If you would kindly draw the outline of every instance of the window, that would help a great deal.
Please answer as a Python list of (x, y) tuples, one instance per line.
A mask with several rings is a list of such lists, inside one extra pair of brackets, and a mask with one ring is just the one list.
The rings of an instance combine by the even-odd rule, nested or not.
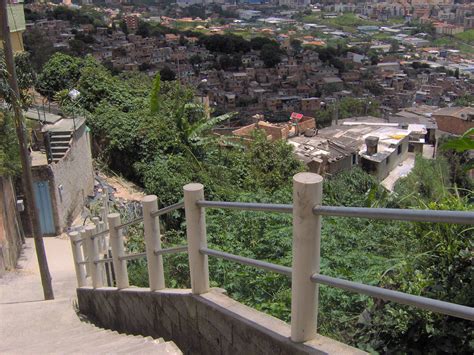
[(356, 165), (357, 163), (357, 156), (356, 154), (352, 154), (352, 165)]
[(386, 163), (388, 166), (390, 159), (389, 155), (386, 160)]
[(397, 154), (400, 155), (402, 151), (402, 145), (399, 145), (397, 148)]

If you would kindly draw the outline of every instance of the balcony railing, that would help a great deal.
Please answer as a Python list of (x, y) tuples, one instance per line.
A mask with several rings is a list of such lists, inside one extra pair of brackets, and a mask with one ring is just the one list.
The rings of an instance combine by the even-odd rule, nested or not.
[[(474, 221), (474, 212), (341, 207), (322, 206), (322, 176), (310, 173), (300, 173), (293, 177), (293, 204), (277, 204), (207, 201), (204, 197), (204, 186), (200, 184), (189, 184), (184, 187), (184, 201), (158, 210), (157, 196), (146, 196), (143, 200), (143, 217), (122, 224), (118, 213), (109, 214), (102, 222), (96, 217), (94, 225), (86, 226), (83, 231), (70, 233), (79, 288), (86, 285), (86, 273), (90, 274), (93, 288), (103, 287), (103, 264), (112, 262), (118, 290), (129, 287), (127, 268), (127, 261), (147, 257), (150, 291), (165, 289), (162, 255), (183, 252), (188, 252), (191, 284), (193, 294), (201, 294), (209, 291), (208, 257), (215, 257), (289, 276), (292, 280), (291, 325), (291, 339), (296, 342), (303, 342), (314, 338), (317, 330), (318, 296), (318, 286), (321, 284), (431, 311), (468, 320), (474, 320), (474, 308), (349, 281), (320, 274), (320, 245), (322, 216), (337, 216), (376, 219), (473, 225)], [(209, 208), (234, 209), (293, 214), (293, 256), (292, 267), (284, 266), (227, 253), (207, 247), (205, 211)], [(161, 249), (159, 216), (184, 207), (185, 211), (188, 245)], [(125, 255), (123, 232), (124, 228), (142, 221), (144, 225), (146, 252)], [(100, 254), (109, 249), (108, 242), (110, 243), (112, 257), (100, 259)]]

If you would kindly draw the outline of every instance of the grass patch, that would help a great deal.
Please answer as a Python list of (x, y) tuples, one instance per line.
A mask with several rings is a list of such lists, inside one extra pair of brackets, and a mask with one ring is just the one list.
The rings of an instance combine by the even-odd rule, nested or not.
[(455, 38), (467, 43), (474, 44), (474, 29), (470, 29), (470, 30), (465, 31), (454, 35)]

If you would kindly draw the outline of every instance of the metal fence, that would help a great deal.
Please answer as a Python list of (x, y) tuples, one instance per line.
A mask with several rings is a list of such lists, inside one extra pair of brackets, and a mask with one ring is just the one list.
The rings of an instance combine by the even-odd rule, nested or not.
[[(127, 268), (127, 261), (147, 257), (149, 284), (152, 291), (165, 288), (162, 255), (183, 252), (188, 252), (192, 293), (201, 294), (209, 291), (208, 257), (215, 257), (285, 275), (292, 278), (291, 331), (291, 339), (296, 342), (302, 342), (313, 339), (316, 334), (318, 306), (318, 288), (321, 284), (382, 299), (468, 320), (474, 320), (474, 308), (354, 282), (320, 274), (320, 245), (322, 216), (333, 216), (357, 218), (382, 219), (417, 222), (444, 223), (474, 225), (474, 213), (462, 211), (444, 211), (322, 206), (322, 176), (309, 173), (300, 173), (293, 177), (293, 204), (244, 203), (240, 202), (206, 201), (204, 197), (204, 186), (200, 184), (189, 184), (184, 187), (184, 201), (158, 210), (157, 196), (146, 196), (143, 200), (143, 217), (121, 224), (119, 213), (108, 214), (107, 220), (85, 227), (84, 231), (70, 233), (79, 288), (87, 284), (86, 274), (90, 274), (93, 288), (103, 287), (104, 281), (103, 265), (112, 262), (117, 288), (121, 289), (129, 287)], [(209, 208), (231, 209), (293, 214), (293, 256), (292, 267), (284, 266), (240, 256), (213, 249), (207, 247), (205, 211)], [(185, 207), (187, 238), (188, 245), (161, 249), (159, 216)], [(124, 228), (142, 222), (144, 227), (146, 252), (125, 255), (123, 232)], [(106, 258), (99, 257), (111, 247), (111, 257)]]

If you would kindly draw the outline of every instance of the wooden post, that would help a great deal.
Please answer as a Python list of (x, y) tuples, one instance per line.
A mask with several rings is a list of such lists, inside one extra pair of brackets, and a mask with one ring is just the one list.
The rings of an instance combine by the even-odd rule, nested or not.
[(152, 213), (158, 211), (158, 203), (157, 196), (153, 195), (148, 195), (142, 199), (144, 226), (147, 260), (149, 279), (149, 284), (151, 291), (161, 290), (165, 288), (165, 284), (163, 264), (162, 256), (154, 254), (156, 250), (161, 250), (161, 246), (159, 217), (152, 217)]
[(119, 289), (128, 288), (129, 284), (127, 266), (127, 260), (120, 260), (120, 257), (124, 256), (124, 245), (122, 231), (121, 229), (118, 230), (115, 228), (121, 224), (120, 214), (116, 213), (108, 214), (109, 233), (110, 237), (109, 241), (112, 251), (113, 266), (116, 280), (117, 288)]
[(188, 253), (192, 292), (195, 294), (201, 294), (209, 291), (209, 282), (208, 257), (200, 252), (200, 249), (207, 247), (205, 212), (204, 208), (197, 206), (196, 202), (200, 200), (204, 200), (204, 187), (202, 184), (192, 183), (184, 186), (184, 197), (187, 233)]
[(31, 170), (31, 163), (28, 149), (28, 145), (23, 115), (20, 100), (20, 93), (17, 80), (9, 26), (8, 21), (7, 0), (0, 0), (0, 22), (4, 45), (5, 60), (7, 68), (9, 85), (13, 99), (11, 103), (15, 114), (15, 122), (20, 151), (20, 158), (22, 166), (22, 175), (23, 189), (25, 197), (26, 212), (27, 218), (34, 240), (43, 290), (45, 300), (55, 299), (49, 269), (36, 207), (35, 196), (33, 190), (33, 180)]
[(81, 244), (85, 242), (81, 239), (80, 233), (76, 231), (74, 231), (69, 233), (71, 244), (74, 263), (76, 275), (77, 279), (78, 287), (86, 286), (86, 274), (85, 265), (83, 264), (84, 260)]
[(322, 186), (323, 178), (319, 175), (311, 173), (298, 173), (293, 178), (293, 241), (292, 286), (291, 325), (291, 340), (295, 342), (305, 342), (315, 337), (317, 326), (318, 292), (318, 285), (311, 281), (311, 276), (320, 270), (320, 247), (321, 225), (321, 216), (314, 215), (313, 207), (322, 204)]

